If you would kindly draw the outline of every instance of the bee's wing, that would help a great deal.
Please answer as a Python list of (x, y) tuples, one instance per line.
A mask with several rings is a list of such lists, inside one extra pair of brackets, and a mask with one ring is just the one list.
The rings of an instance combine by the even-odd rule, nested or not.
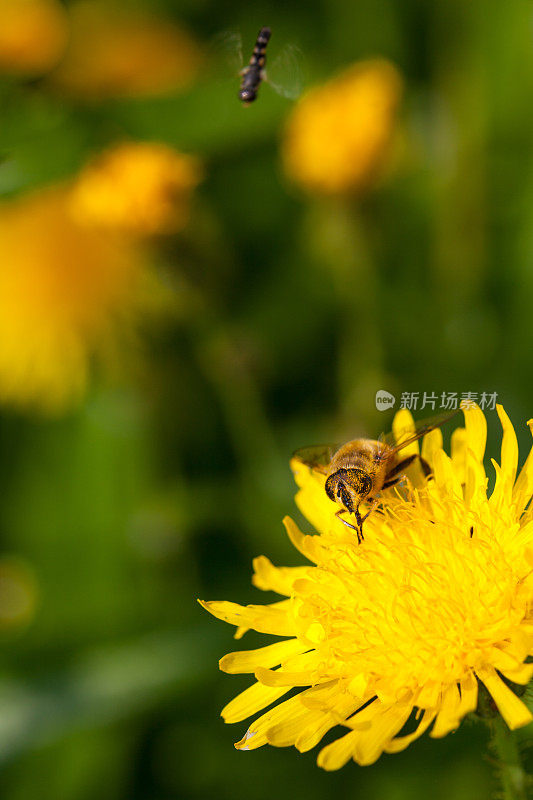
[(267, 66), (265, 79), (277, 93), (289, 99), (297, 99), (302, 92), (305, 81), (305, 74), (304, 57), (302, 52), (296, 45), (288, 44), (282, 50), (274, 59), (270, 65), (267, 55)]
[(439, 415), (415, 422), (415, 431), (410, 427), (405, 429), (405, 433), (397, 430), (389, 433), (380, 435), (379, 441), (388, 445), (396, 452), (403, 449), (432, 431), (440, 427), (452, 419), (462, 410), (458, 409), (452, 412)]
[(325, 445), (319, 445), (304, 447), (295, 451), (292, 458), (295, 458), (311, 468), (321, 472), (325, 472), (334, 455), (339, 449), (341, 445), (337, 444), (327, 444)]
[(243, 59), (242, 40), (241, 33), (235, 29), (229, 29), (217, 33), (211, 40), (209, 46), (209, 60), (211, 67), (220, 78), (228, 78), (237, 76), (243, 67)]

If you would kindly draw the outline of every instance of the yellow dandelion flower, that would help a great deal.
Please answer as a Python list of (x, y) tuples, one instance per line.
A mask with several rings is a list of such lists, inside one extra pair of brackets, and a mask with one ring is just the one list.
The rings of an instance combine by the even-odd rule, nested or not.
[(0, 402), (18, 405), (30, 405), (53, 411), (61, 410), (82, 396), (87, 386), (91, 361), (95, 355), (111, 361), (121, 340), (131, 340), (136, 313), (147, 303), (147, 273), (137, 248), (123, 238), (80, 226), (72, 218), (68, 209), (68, 189), (54, 186), (0, 205)]
[(66, 45), (67, 35), (67, 22), (65, 10), (59, 0), (0, 0), (0, 71), (16, 75), (33, 76), (44, 74), (57, 63)]
[(165, 144), (127, 142), (116, 145), (82, 170), (73, 187), (71, 197), (71, 210), (80, 223), (147, 235), (174, 232), (182, 228), (188, 220), (191, 192), (201, 179), (200, 163), (195, 157), (177, 152)]
[[(248, 629), (281, 637), (279, 641), (257, 650), (230, 653), (220, 660), (221, 669), (230, 673), (252, 673), (257, 681), (228, 704), (221, 713), (227, 722), (237, 722), (272, 706), (251, 724), (237, 748), (251, 750), (268, 743), (308, 751), (337, 725), (346, 732), (319, 752), (318, 764), (333, 771), (352, 759), (363, 766), (375, 762), (383, 752), (398, 753), (428, 730), (437, 739), (456, 729), (465, 715), (477, 708), (479, 683), (483, 683), (510, 729), (528, 724), (533, 716), (509, 684), (527, 684), (533, 673), (533, 665), (525, 661), (533, 651), (533, 511), (526, 509), (533, 494), (533, 448), (517, 478), (518, 447), (514, 430), (503, 408), (497, 408), (503, 430), (500, 465), (493, 461), (497, 481), (489, 497), (483, 461), (487, 422), (478, 407), (465, 410), (466, 427), (453, 433), (451, 458), (443, 449), (439, 429), (425, 436), (421, 453), (432, 466), (434, 477), (403, 496), (390, 490), (381, 512), (374, 512), (365, 522), (365, 540), (360, 546), (351, 531), (334, 517), (332, 505), (324, 493), (324, 477), (294, 462), (299, 490), (296, 503), (321, 535), (304, 535), (289, 517), (284, 522), (292, 542), (313, 565), (278, 569), (265, 557), (256, 558), (253, 582), (258, 589), (275, 591), (284, 598), (272, 604), (243, 606), (228, 602), (202, 603), (215, 616), (237, 626), (237, 638)], [(282, 702), (272, 705), (296, 687), (297, 693)]]
[(402, 81), (397, 69), (386, 60), (372, 60), (355, 64), (325, 85), (311, 89), (295, 107), (286, 127), (282, 144), (282, 158), (287, 175), (304, 189), (319, 194), (336, 194), (366, 189), (375, 177), (382, 162), (393, 131), (395, 114), (401, 93)]
[(74, 3), (69, 12), (70, 22), (69, 44), (65, 55), (53, 76), (53, 83), (67, 92), (89, 99), (157, 94), (187, 88), (195, 79), (202, 61), (200, 49), (192, 37), (183, 29), (169, 20), (107, 3), (90, 1)]

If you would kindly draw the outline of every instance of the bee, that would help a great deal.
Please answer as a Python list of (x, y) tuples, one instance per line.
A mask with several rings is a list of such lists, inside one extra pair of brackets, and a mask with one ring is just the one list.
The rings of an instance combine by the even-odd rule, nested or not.
[[(420, 422), (416, 427), (414, 432), (397, 442), (393, 434), (384, 435), (377, 440), (362, 438), (352, 440), (343, 445), (328, 445), (305, 447), (294, 452), (294, 458), (314, 470), (326, 476), (325, 491), (329, 499), (340, 506), (335, 515), (348, 527), (356, 531), (359, 544), (364, 540), (362, 528), (364, 522), (376, 508), (380, 501), (380, 492), (396, 485), (404, 476), (405, 470), (418, 459), (425, 476), (429, 477), (431, 469), (428, 463), (418, 454), (412, 454), (402, 457), (401, 451), (411, 444), (452, 419), (460, 410), (451, 413)], [(359, 509), (362, 502), (369, 502), (369, 508), (363, 517)], [(356, 526), (343, 517), (346, 514), (354, 514), (356, 522)]]
[(261, 81), (266, 79), (265, 67), (266, 63), (266, 48), (271, 36), (271, 30), (267, 27), (262, 27), (259, 32), (249, 64), (241, 71), (242, 80), (239, 92), (239, 98), (243, 103), (248, 104), (252, 102), (257, 98), (257, 94)]

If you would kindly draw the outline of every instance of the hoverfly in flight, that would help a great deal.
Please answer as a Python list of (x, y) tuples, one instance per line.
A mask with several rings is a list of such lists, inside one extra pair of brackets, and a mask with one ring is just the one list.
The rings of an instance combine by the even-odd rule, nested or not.
[(267, 26), (260, 28), (249, 63), (243, 67), (242, 38), (238, 31), (226, 31), (216, 36), (214, 42), (214, 49), (219, 55), (219, 59), (226, 63), (233, 76), (240, 75), (241, 83), (238, 96), (245, 106), (257, 99), (259, 88), (262, 82), (266, 82), (279, 94), (289, 99), (295, 99), (301, 94), (303, 82), (302, 54), (298, 48), (291, 44), (285, 46), (274, 60), (268, 74), (266, 70), (266, 49), (271, 36), (271, 29)]
[[(379, 504), (381, 490), (393, 487), (403, 478), (406, 469), (417, 459), (426, 477), (432, 473), (429, 465), (418, 453), (402, 457), (401, 451), (411, 444), (430, 432), (440, 427), (459, 413), (459, 409), (451, 413), (418, 423), (414, 433), (410, 433), (399, 441), (392, 433), (381, 437), (377, 440), (361, 438), (350, 441), (343, 445), (329, 445), (305, 447), (296, 451), (294, 457), (305, 465), (326, 476), (325, 491), (329, 499), (338, 504), (341, 508), (334, 513), (346, 526), (356, 531), (359, 544), (364, 540), (362, 528), (364, 522)], [(369, 502), (369, 508), (364, 516), (359, 512), (361, 502)], [(356, 526), (341, 516), (345, 514), (355, 514)]]
[(262, 27), (259, 32), (249, 64), (241, 71), (242, 78), (241, 85), (239, 92), (239, 99), (246, 104), (253, 102), (257, 98), (257, 94), (261, 81), (266, 78), (265, 65), (266, 67), (266, 48), (271, 35), (271, 30), (267, 27)]

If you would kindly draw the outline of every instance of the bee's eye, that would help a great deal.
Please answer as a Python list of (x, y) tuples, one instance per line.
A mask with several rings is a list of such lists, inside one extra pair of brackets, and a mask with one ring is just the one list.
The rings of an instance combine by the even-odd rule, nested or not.
[(372, 482), (370, 478), (362, 469), (356, 468), (350, 468), (342, 471), (344, 479), (348, 485), (354, 491), (362, 498), (368, 495), (372, 489)]
[(372, 482), (368, 475), (364, 474), (361, 477), (361, 493), (364, 497), (369, 494), (372, 488)]
[(325, 486), (325, 490), (327, 495), (330, 500), (335, 501), (335, 490), (336, 482), (335, 475), (330, 475), (326, 481)]

